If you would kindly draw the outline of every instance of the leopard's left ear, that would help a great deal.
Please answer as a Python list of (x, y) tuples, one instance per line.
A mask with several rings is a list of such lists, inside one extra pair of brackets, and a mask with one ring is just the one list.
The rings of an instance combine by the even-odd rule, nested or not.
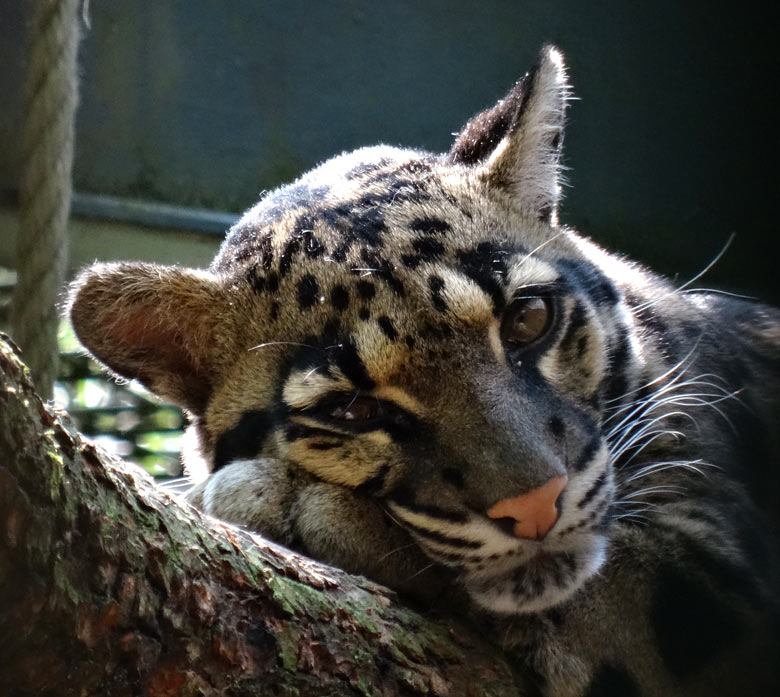
[(493, 107), (474, 116), (460, 132), (449, 154), (450, 162), (476, 167), (491, 186), (505, 190), (516, 200), (520, 209), (528, 215), (555, 224), (557, 220), (557, 207), (561, 197), (561, 157), (566, 105), (570, 95), (562, 54), (555, 48), (547, 45), (542, 51), (538, 63), (508, 94)]
[(153, 392), (180, 405), (195, 414), (203, 414), (222, 364), (226, 362), (235, 319), (234, 308), (239, 301), (231, 289), (225, 287), (219, 278), (205, 271), (144, 263), (104, 263), (94, 265), (83, 271), (71, 285), (68, 309), (76, 335), (93, 356), (117, 376), (130, 380), (137, 379)]

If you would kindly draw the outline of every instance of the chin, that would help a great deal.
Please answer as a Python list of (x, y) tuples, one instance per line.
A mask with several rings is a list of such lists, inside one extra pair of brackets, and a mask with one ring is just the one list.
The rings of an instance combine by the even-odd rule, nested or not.
[(464, 578), (465, 587), (471, 598), (479, 607), (497, 614), (505, 615), (535, 613), (549, 609), (568, 600), (593, 576), (598, 572), (605, 562), (608, 538), (601, 533), (587, 533), (574, 545), (542, 545), (511, 568), (498, 571), (489, 569), (476, 572), (467, 572)]

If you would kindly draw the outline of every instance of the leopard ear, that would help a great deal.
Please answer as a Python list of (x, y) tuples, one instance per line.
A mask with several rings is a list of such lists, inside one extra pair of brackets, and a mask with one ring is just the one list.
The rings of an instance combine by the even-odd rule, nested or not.
[(511, 89), (509, 93), (492, 108), (480, 113), (470, 120), (459, 134), (449, 154), (450, 162), (476, 167), (482, 172), (490, 186), (507, 191), (526, 214), (554, 224), (557, 222), (557, 208), (561, 195), (561, 157), (566, 105), (570, 95), (562, 55), (556, 48), (548, 46), (543, 49), (535, 67)]
[(90, 353), (118, 376), (138, 380), (159, 396), (169, 399), (195, 413), (202, 413), (210, 396), (219, 355), (218, 346), (223, 343), (230, 303), (227, 292), (210, 273), (189, 269), (138, 263), (96, 264), (85, 271), (71, 284), (69, 300), (70, 317), (77, 336)]

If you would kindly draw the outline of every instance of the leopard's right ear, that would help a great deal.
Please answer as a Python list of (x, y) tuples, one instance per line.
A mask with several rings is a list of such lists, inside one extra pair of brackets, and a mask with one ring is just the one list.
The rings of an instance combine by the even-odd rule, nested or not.
[(71, 284), (68, 306), (70, 317), (77, 336), (90, 353), (118, 376), (138, 380), (155, 393), (178, 404), (194, 413), (202, 413), (211, 394), (213, 382), (232, 316), (230, 291), (219, 283), (217, 277), (205, 271), (140, 263), (95, 264), (84, 272)]
[(566, 107), (570, 94), (563, 57), (555, 47), (547, 46), (541, 52), (534, 68), (512, 88), (508, 94), (494, 106), (478, 114), (469, 121), (457, 137), (449, 154), (449, 162), (474, 168), (491, 187), (506, 192), (526, 215), (557, 225), (557, 209), (561, 196), (561, 156)]

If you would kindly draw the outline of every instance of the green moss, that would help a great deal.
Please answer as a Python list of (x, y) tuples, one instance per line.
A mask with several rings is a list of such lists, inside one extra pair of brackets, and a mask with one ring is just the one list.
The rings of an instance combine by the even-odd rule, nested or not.
[(268, 564), (261, 559), (249, 560), (262, 575), (260, 582), (270, 590), (274, 599), (285, 612), (291, 615), (303, 615), (316, 616), (323, 613), (332, 614), (332, 607), (324, 601), (321, 592), (305, 584), (283, 576), (268, 567)]
[(294, 675), (298, 673), (298, 648), (301, 637), (299, 632), (290, 623), (286, 623), (281, 630), (276, 635), (277, 643), (282, 664), (285, 670)]

